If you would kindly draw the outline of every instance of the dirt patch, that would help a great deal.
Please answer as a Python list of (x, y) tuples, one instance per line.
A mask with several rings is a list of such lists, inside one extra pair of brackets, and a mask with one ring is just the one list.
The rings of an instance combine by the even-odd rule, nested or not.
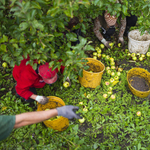
[(95, 73), (100, 72), (102, 71), (102, 67), (99, 66), (92, 63), (88, 63), (87, 65), (89, 66), (89, 70), (88, 68), (87, 71), (91, 71)]
[(134, 76), (129, 79), (129, 84), (130, 82), (131, 86), (140, 91), (148, 91), (149, 89), (149, 85), (147, 81), (143, 78), (139, 76)]

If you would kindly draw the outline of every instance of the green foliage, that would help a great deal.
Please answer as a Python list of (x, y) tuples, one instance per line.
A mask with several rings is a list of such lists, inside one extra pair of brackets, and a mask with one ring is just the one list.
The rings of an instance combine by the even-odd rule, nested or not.
[[(77, 69), (77, 75), (79, 71), (82, 64), (81, 60), (83, 56), (83, 52), (78, 52), (82, 50), (92, 50), (92, 46), (78, 45), (75, 48), (77, 53), (73, 53), (71, 57), (66, 53), (73, 50), (74, 48), (71, 43), (77, 39), (77, 35), (65, 29), (68, 23), (72, 17), (78, 17), (80, 22), (80, 23), (72, 28), (73, 29), (81, 28), (82, 32), (86, 34), (88, 30), (93, 19), (103, 12), (102, 11), (107, 9), (111, 14), (119, 16), (121, 14), (125, 15), (134, 14), (139, 17), (138, 21), (139, 29), (143, 31), (149, 31), (149, 5), (150, 5), (148, 1), (132, 1), (122, 0), (120, 4), (113, 0), (104, 1), (104, 0), (99, 1), (95, 0), (92, 1), (88, 0), (79, 1), (79, 0), (72, 1), (60, 0), (51, 0), (53, 1), (46, 0), (22, 1), (14, 0), (10, 2), (5, 0), (0, 1), (0, 17), (1, 21), (0, 32), (0, 55), (4, 61), (8, 62), (12, 68), (15, 64), (19, 65), (23, 55), (26, 59), (29, 54), (31, 61), (27, 63), (30, 63), (35, 69), (37, 65), (33, 65), (33, 60), (37, 59), (42, 62), (44, 60), (50, 62), (51, 60), (55, 60), (53, 67), (55, 68), (61, 65), (70, 66), (66, 68), (66, 76), (69, 75), (76, 80), (76, 75), (71, 74), (73, 67)], [(83, 39), (79, 42), (86, 44), (84, 41), (89, 40), (81, 38)], [(60, 59), (64, 60), (59, 64), (56, 61)], [(72, 62), (72, 58), (76, 58), (76, 54), (78, 54), (78, 58), (73, 61)]]

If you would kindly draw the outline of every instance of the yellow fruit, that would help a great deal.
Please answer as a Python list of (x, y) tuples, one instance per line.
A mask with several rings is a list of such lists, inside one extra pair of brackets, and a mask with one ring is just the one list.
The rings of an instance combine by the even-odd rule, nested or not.
[(97, 56), (97, 52), (93, 52), (93, 55), (96, 56)]
[(114, 81), (114, 79), (112, 78), (110, 78), (110, 82), (113, 83)]
[(110, 57), (110, 61), (114, 62), (114, 58)]
[(101, 49), (98, 49), (97, 52), (98, 53), (100, 54), (102, 52)]
[(104, 54), (102, 54), (103, 59), (105, 57), (107, 56)]
[(121, 43), (118, 43), (118, 47), (121, 47)]
[(112, 91), (108, 91), (108, 94), (111, 95), (112, 93)]
[(101, 54), (98, 53), (97, 56), (99, 59), (101, 56)]
[(104, 44), (100, 44), (100, 46), (103, 50), (104, 46), (105, 48)]
[(146, 56), (147, 54), (147, 57), (150, 57), (150, 52), (147, 52)]
[(114, 99), (116, 98), (115, 95), (110, 95), (112, 96), (109, 98)]
[(118, 71), (121, 72), (123, 71), (123, 68), (118, 68)]
[(135, 114), (137, 114), (137, 116), (141, 116), (141, 112), (139, 111)]
[(5, 69), (7, 67), (7, 63), (5, 62), (4, 61), (2, 65)]
[(94, 56), (93, 59), (97, 59), (97, 56)]
[(63, 86), (67, 88), (68, 86), (69, 88), (69, 81), (68, 83), (67, 81), (63, 83)]
[(80, 118), (79, 121), (80, 123), (84, 123), (85, 120), (84, 116), (81, 120)]
[(80, 105), (83, 105), (83, 102), (79, 102)]
[(116, 80), (119, 80), (119, 78), (120, 77), (116, 76), (115, 75), (114, 80), (118, 81)]
[(111, 69), (115, 69), (115, 66), (111, 66)]
[(88, 93), (87, 98), (90, 98), (92, 96), (89, 94)]
[(113, 66), (115, 65), (115, 62), (110, 62), (110, 65)]
[(137, 60), (137, 57), (135, 57), (131, 58), (135, 61)]
[(106, 98), (109, 96), (107, 94), (103, 94), (103, 97)]
[(88, 112), (88, 109), (87, 108), (83, 108), (84, 113), (85, 112)]
[(139, 57), (139, 60), (142, 61), (143, 59), (143, 57)]
[(115, 72), (111, 72), (111, 76), (114, 76), (115, 74)]
[(140, 56), (144, 58), (146, 56), (144, 54), (140, 54), (142, 55)]
[(137, 54), (133, 53), (132, 52), (131, 57), (135, 57), (136, 55)]

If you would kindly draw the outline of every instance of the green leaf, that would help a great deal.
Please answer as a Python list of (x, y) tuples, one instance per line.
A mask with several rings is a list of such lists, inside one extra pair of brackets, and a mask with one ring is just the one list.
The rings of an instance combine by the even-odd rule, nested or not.
[(58, 13), (60, 12), (60, 9), (57, 7), (53, 8), (52, 8), (47, 11), (47, 14), (49, 14), (53, 17)]
[(6, 52), (6, 45), (5, 44), (1, 44), (0, 47), (1, 50), (5, 52)]
[(141, 143), (138, 143), (138, 150), (142, 149), (141, 148)]
[(73, 56), (75, 54), (71, 51), (66, 51), (66, 54), (70, 56)]
[(87, 44), (84, 48), (84, 50), (90, 50), (94, 51), (96, 50), (92, 47), (94, 46), (88, 45)]
[(31, 1), (31, 8), (34, 8), (41, 9), (41, 7), (38, 2)]
[(12, 39), (8, 42), (12, 43), (16, 43), (18, 41), (16, 39)]
[(5, 89), (6, 88), (1, 88), (0, 91), (4, 91)]
[(36, 10), (34, 9), (32, 10), (31, 11), (31, 19), (33, 20), (36, 14)]
[(54, 65), (54, 61), (51, 61), (49, 64), (50, 68), (51, 67)]
[(87, 39), (80, 36), (79, 37), (80, 43), (83, 45), (85, 45), (87, 41)]
[(73, 18), (73, 11), (72, 7), (69, 7), (68, 9), (63, 12), (67, 15), (65, 16), (67, 16), (71, 18)]
[(14, 44), (12, 45), (16, 48), (18, 48), (18, 44)]
[(10, 61), (10, 66), (13, 67), (15, 66), (15, 61), (13, 60)]
[(35, 70), (37, 69), (37, 63), (34, 63), (32, 67), (33, 67), (34, 71)]
[(22, 31), (28, 28), (28, 23), (26, 22), (22, 22), (19, 26), (20, 30)]
[(59, 28), (65, 28), (64, 24), (62, 23), (64, 22), (57, 22)]
[(79, 76), (82, 77), (83, 77), (83, 69), (80, 69), (79, 72)]
[(122, 7), (122, 11), (125, 16), (129, 15), (128, 14), (127, 12), (128, 8), (128, 6), (127, 8), (124, 4)]
[(78, 36), (74, 33), (67, 33), (66, 36), (68, 39), (68, 40), (73, 41), (74, 41), (74, 42), (78, 40), (77, 37)]
[(72, 64), (73, 60), (71, 59), (70, 59), (65, 62), (65, 66), (70, 66), (68, 65)]
[(62, 33), (55, 32), (54, 35), (56, 37), (62, 36), (64, 34)]
[(43, 30), (44, 28), (43, 24), (40, 23), (36, 20), (35, 19), (32, 23), (32, 25), (33, 27), (38, 29)]
[(3, 42), (8, 42), (8, 37), (4, 35), (3, 36)]

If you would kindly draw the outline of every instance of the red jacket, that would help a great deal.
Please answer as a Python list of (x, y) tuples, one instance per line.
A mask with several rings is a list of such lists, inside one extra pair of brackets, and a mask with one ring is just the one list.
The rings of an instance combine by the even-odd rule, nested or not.
[[(18, 66), (15, 65), (14, 69), (13, 70), (13, 76), (16, 81), (17, 81), (16, 90), (17, 94), (22, 97), (26, 99), (27, 101), (33, 93), (30, 90), (29, 92), (30, 87), (40, 88), (45, 87), (43, 86), (47, 83), (43, 82), (43, 81), (42, 77), (38, 75), (32, 67), (32, 66), (28, 64), (27, 66), (26, 63), (29, 59), (29, 58), (22, 60), (20, 65)], [(63, 65), (61, 68), (61, 73), (63, 73), (64, 67)]]

